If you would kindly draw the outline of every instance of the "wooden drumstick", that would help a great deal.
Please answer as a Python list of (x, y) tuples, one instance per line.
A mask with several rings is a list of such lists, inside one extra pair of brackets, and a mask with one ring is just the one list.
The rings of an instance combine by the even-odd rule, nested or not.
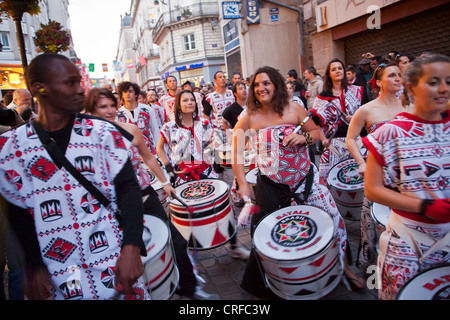
[(194, 211), (194, 207), (192, 206), (187, 205), (184, 201), (179, 198), (175, 193), (172, 193), (172, 196), (177, 200), (184, 206), (186, 207), (189, 213), (193, 213)]

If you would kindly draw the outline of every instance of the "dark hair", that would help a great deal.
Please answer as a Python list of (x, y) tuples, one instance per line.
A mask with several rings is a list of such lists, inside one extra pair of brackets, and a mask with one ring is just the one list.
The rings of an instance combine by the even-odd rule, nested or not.
[(262, 73), (266, 73), (275, 87), (274, 94), (270, 103), (270, 107), (282, 117), (284, 109), (289, 103), (290, 99), (285, 86), (285, 81), (283, 77), (278, 70), (272, 67), (268, 66), (264, 66), (257, 69), (251, 79), (248, 97), (247, 100), (247, 107), (250, 112), (254, 112), (261, 107), (260, 103), (256, 98), (254, 93), (255, 85), (255, 80), (257, 75)]
[(181, 110), (181, 106), (180, 102), (181, 100), (181, 96), (185, 93), (191, 94), (194, 99), (196, 107), (193, 115), (193, 119), (194, 121), (198, 118), (199, 114), (198, 113), (198, 107), (196, 98), (194, 94), (191, 90), (181, 90), (176, 96), (174, 102), (174, 118), (175, 122), (178, 126), (182, 126), (181, 121), (181, 119), (179, 119), (179, 115), (182, 111)]
[(169, 77), (168, 75), (164, 81), (164, 82), (167, 86), (167, 80), (171, 77), (175, 79), (177, 81), (178, 81), (176, 77), (172, 75), (169, 75)]
[[(323, 86), (325, 91), (329, 93), (332, 93), (333, 83), (331, 78), (330, 73), (331, 64), (336, 62), (341, 64), (343, 68), (345, 71), (345, 67), (342, 61), (336, 58), (335, 58), (328, 63), (325, 73), (324, 78), (324, 82)], [(344, 73), (343, 79), (341, 81), (341, 85), (342, 89), (346, 90), (348, 85), (347, 77), (346, 77)]]
[(349, 71), (353, 73), (357, 73), (357, 69), (354, 65), (350, 65), (346, 67), (345, 70), (346, 72)]
[(89, 90), (86, 96), (85, 103), (85, 111), (89, 113), (93, 114), (97, 105), (98, 101), (99, 101), (101, 96), (103, 96), (107, 98), (112, 100), (116, 106), (117, 108), (118, 103), (114, 93), (109, 90), (105, 88), (94, 88)]
[(219, 73), (225, 73), (223, 71), (219, 70), (220, 71), (216, 71), (214, 75), (214, 79), (216, 79), (216, 75)]
[(289, 70), (287, 74), (289, 75), (287, 76), (293, 77), (295, 79), (299, 78), (298, 77), (297, 71), (294, 69), (290, 69), (292, 70)]
[(32, 60), (28, 66), (26, 73), (27, 84), (31, 87), (34, 83), (38, 82), (45, 83), (48, 81), (48, 74), (52, 69), (54, 65), (53, 61), (58, 60), (71, 62), (66, 56), (58, 54), (52, 53), (46, 53), (37, 56)]
[(232, 90), (233, 95), (235, 95), (239, 86), (242, 85), (245, 87), (246, 86), (244, 82), (243, 81), (239, 81), (237, 82), (233, 85)]
[(135, 93), (136, 99), (137, 102), (138, 94), (139, 96), (141, 90), (139, 86), (135, 83), (129, 82), (130, 81), (125, 81), (120, 83), (119, 82), (117, 89), (118, 87), (118, 93), (122, 100), (123, 92), (124, 92), (128, 91), (130, 87), (132, 87)]
[(306, 71), (307, 71), (314, 74), (316, 76), (318, 75), (317, 71), (315, 67), (308, 67), (307, 69), (306, 67)]

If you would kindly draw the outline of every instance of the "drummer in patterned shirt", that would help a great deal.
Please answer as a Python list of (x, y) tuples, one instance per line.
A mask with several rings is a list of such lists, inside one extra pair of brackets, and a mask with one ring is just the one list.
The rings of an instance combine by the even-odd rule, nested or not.
[[(161, 131), (161, 137), (157, 148), (159, 157), (165, 166), (168, 173), (176, 178), (175, 186), (187, 181), (211, 178), (219, 178), (213, 167), (214, 158), (213, 137), (213, 132), (210, 124), (208, 120), (198, 116), (198, 110), (195, 97), (192, 91), (188, 90), (184, 90), (177, 94), (174, 105), (175, 119), (165, 124)], [(247, 259), (249, 252), (245, 249), (237, 245), (237, 241), (236, 236), (230, 239), (232, 253), (232, 257), (244, 259)]]
[[(225, 74), (221, 71), (219, 71), (214, 74), (215, 91), (207, 95), (203, 105), (205, 118), (211, 121), (212, 126), (214, 130), (214, 145), (216, 149), (227, 141), (227, 136), (223, 124), (223, 118), (222, 113), (226, 108), (235, 102), (235, 98), (231, 90), (227, 89)], [(223, 168), (219, 164), (215, 164), (216, 171), (220, 173), (223, 172)]]
[(118, 122), (125, 123), (131, 123), (137, 125), (141, 131), (146, 142), (147, 146), (152, 153), (156, 155), (156, 145), (159, 138), (159, 133), (156, 114), (154, 109), (148, 105), (138, 102), (138, 97), (140, 93), (140, 87), (135, 83), (125, 81), (118, 84), (119, 96), (122, 98), (123, 106), (119, 108), (117, 115)]
[(164, 108), (165, 112), (165, 122), (168, 122), (174, 119), (174, 105), (175, 97), (178, 91), (177, 77), (170, 75), (165, 79), (165, 82), (168, 92), (159, 98), (159, 104)]
[(404, 78), (406, 92), (411, 98), (415, 105), (413, 113), (402, 112), (362, 140), (369, 150), (365, 175), (365, 194), (369, 200), (390, 207), (391, 211), (385, 232), (380, 236), (379, 246), (380, 250), (378, 264), (381, 283), (379, 294), (380, 299), (395, 299), (401, 288), (411, 279), (422, 271), (450, 262), (448, 246), (450, 234), (450, 173), (448, 169), (450, 156), (450, 117), (447, 109), (450, 95), (450, 60), (449, 56), (429, 54), (413, 61), (406, 71)]

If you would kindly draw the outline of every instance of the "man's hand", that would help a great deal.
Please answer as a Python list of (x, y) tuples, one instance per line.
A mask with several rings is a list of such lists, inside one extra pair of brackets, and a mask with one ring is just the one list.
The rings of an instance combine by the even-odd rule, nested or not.
[(131, 290), (133, 285), (137, 280), (143, 273), (144, 269), (140, 255), (140, 250), (137, 246), (131, 245), (125, 245), (122, 250), (121, 254), (116, 264), (115, 270), (117, 285), (117, 290), (124, 294), (128, 294)]

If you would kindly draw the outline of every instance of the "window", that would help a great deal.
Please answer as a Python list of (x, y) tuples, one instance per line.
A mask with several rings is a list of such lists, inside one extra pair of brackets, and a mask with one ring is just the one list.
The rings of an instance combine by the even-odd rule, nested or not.
[(11, 50), (9, 38), (9, 32), (0, 32), (0, 40), (3, 47), (2, 46), (2, 51), (9, 51)]
[(184, 38), (184, 50), (187, 51), (192, 50), (196, 48), (195, 45), (195, 39), (194, 34), (189, 34), (191, 35), (185, 35)]

